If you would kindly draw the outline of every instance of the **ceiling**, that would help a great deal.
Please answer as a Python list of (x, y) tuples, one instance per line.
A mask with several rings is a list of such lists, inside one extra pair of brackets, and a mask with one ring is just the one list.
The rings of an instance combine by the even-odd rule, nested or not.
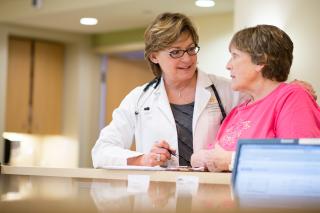
[[(136, 28), (145, 26), (158, 14), (164, 12), (181, 12), (191, 17), (214, 14), (224, 13), (233, 11), (234, 0), (216, 0), (216, 7), (208, 8), (202, 8), (196, 7), (193, 0), (39, 0), (43, 5), (39, 8), (33, 7), (32, 2), (38, 0), (0, 0), (0, 23), (12, 24), (32, 27), (70, 32), (84, 33), (89, 34), (115, 31)], [(99, 20), (97, 26), (84, 26), (79, 23), (80, 17), (95, 17)]]

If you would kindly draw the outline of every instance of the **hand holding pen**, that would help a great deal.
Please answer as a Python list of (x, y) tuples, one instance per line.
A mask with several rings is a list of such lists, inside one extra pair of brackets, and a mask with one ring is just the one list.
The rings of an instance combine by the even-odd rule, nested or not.
[(136, 157), (128, 158), (127, 161), (128, 165), (152, 166), (160, 166), (165, 165), (167, 161), (171, 159), (171, 155), (175, 155), (176, 151), (176, 150), (171, 148), (169, 144), (166, 141), (162, 140), (154, 143), (149, 153), (144, 154)]
[[(169, 154), (170, 155), (166, 158), (171, 159), (171, 155), (179, 159), (180, 155), (177, 154), (175, 149), (171, 148), (169, 144), (166, 141), (162, 140), (163, 141), (156, 142), (156, 145), (157, 147), (162, 149), (166, 149), (166, 150)], [(189, 163), (189, 160), (185, 160), (188, 161)], [(159, 154), (161, 154), (160, 152)]]
[[(170, 160), (172, 156), (176, 157), (178, 161), (181, 156), (176, 153), (176, 150), (171, 147), (170, 147), (169, 143), (164, 140), (160, 140), (155, 142), (150, 151), (150, 153), (142, 155), (138, 157), (140, 163), (133, 165), (153, 166), (164, 166), (168, 160)], [(199, 167), (201, 168), (192, 168), (192, 171), (203, 171), (204, 167)], [(187, 161), (190, 163), (190, 161), (185, 159)]]
[(151, 153), (155, 153), (156, 155), (156, 160), (160, 162), (162, 162), (158, 165), (162, 165), (165, 163), (169, 160), (171, 159), (171, 155), (177, 156), (176, 155), (176, 150), (170, 147), (170, 145), (165, 140), (161, 140), (156, 142), (155, 143), (151, 149)]

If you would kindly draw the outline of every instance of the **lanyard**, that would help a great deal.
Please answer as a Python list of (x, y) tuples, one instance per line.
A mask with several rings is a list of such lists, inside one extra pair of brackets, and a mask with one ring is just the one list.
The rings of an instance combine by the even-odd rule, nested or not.
[(214, 85), (213, 83), (211, 86), (211, 87), (214, 92), (216, 98), (218, 102), (219, 107), (222, 115), (222, 118), (221, 123), (222, 123), (226, 116), (226, 113), (223, 106), (222, 102), (215, 86)]

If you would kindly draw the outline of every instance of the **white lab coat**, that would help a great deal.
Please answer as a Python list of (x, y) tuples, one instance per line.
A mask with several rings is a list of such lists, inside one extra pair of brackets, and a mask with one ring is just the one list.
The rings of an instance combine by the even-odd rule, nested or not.
[[(170, 106), (162, 78), (160, 84), (154, 89), (153, 84), (146, 92), (142, 92), (145, 85), (133, 89), (124, 99), (119, 106), (113, 113), (113, 120), (106, 127), (102, 129), (99, 137), (92, 151), (93, 166), (96, 168), (101, 168), (109, 166), (116, 166), (127, 165), (127, 158), (138, 156), (144, 153), (149, 153), (151, 148), (156, 141), (163, 140), (167, 141), (171, 147), (178, 151), (178, 141), (175, 121)], [(198, 71), (192, 126), (193, 134), (193, 148), (194, 152), (206, 148), (207, 144), (214, 141), (217, 132), (219, 128), (222, 117), (215, 95), (210, 86), (214, 84), (218, 92), (226, 112), (229, 113), (232, 108), (238, 104), (239, 100), (239, 94), (231, 90), (230, 81), (224, 78)], [(178, 158), (172, 157), (167, 166), (178, 166)], [(136, 143), (136, 151), (128, 150), (134, 140)]]

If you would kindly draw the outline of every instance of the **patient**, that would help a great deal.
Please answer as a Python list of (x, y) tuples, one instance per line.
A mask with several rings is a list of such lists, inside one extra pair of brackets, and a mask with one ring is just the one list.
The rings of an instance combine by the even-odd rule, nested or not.
[(298, 85), (284, 83), (288, 77), (293, 57), (293, 44), (289, 36), (283, 31), (275, 26), (267, 25), (260, 25), (244, 29), (236, 33), (231, 40), (229, 47), (231, 58), (226, 66), (230, 73), (232, 80), (231, 86), (233, 90), (239, 91), (248, 94), (251, 98), (234, 108), (228, 115), (220, 128), (215, 141), (213, 144), (208, 144), (208, 150), (202, 150), (192, 155), (191, 160), (192, 167), (203, 166), (210, 171), (225, 171), (230, 170), (229, 166), (232, 161), (232, 154), (235, 150), (238, 139), (245, 138), (320, 138), (320, 109), (316, 102), (306, 90)]

